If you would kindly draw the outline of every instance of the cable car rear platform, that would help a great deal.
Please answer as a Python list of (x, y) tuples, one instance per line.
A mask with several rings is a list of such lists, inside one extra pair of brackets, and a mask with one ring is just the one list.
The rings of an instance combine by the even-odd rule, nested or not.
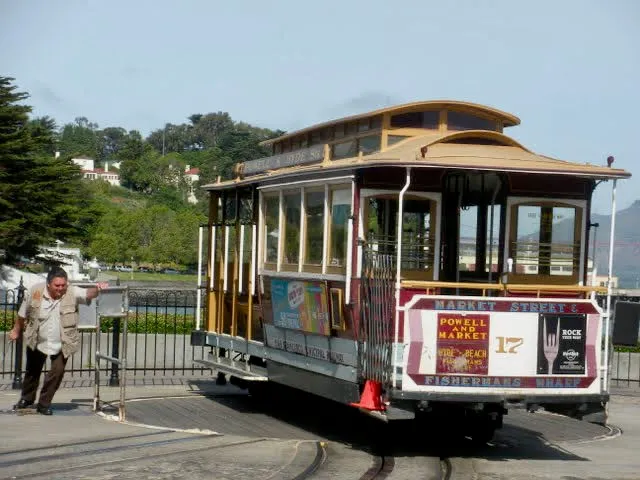
[[(197, 330), (191, 332), (191, 346), (212, 347), (206, 359), (193, 360), (194, 362), (225, 374), (229, 374), (246, 381), (264, 381), (268, 380), (266, 367), (263, 362), (254, 360), (266, 358), (266, 349), (263, 343), (235, 336), (224, 334), (213, 334), (205, 331)], [(229, 352), (230, 356), (215, 355), (214, 350), (221, 350)]]
[(217, 357), (210, 353), (207, 359), (202, 359), (194, 360), (194, 362), (222, 373), (231, 375), (245, 381), (268, 381), (267, 369), (263, 366), (252, 364), (240, 359), (225, 357)]

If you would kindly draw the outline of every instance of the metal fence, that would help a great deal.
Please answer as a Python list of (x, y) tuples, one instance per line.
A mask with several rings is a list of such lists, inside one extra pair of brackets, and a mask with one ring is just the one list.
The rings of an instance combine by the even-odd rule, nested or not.
[[(208, 348), (190, 346), (190, 332), (196, 328), (196, 307), (201, 304), (201, 314), (204, 318), (204, 302), (197, 303), (197, 295), (204, 293), (195, 289), (187, 290), (161, 290), (129, 289), (129, 310), (127, 346), (127, 377), (144, 376), (211, 375), (211, 370), (196, 364), (195, 360), (206, 358)], [(26, 362), (25, 351), (20, 342), (10, 342), (9, 333), (16, 320), (23, 290), (0, 292), (0, 336), (1, 348), (0, 381), (11, 381), (17, 389), (23, 375)], [(75, 378), (93, 378), (94, 371), (96, 335), (101, 335), (100, 344), (108, 356), (118, 351), (120, 339), (120, 319), (102, 319), (100, 332), (88, 330), (80, 332), (81, 342), (79, 350), (69, 359), (65, 372)], [(100, 371), (113, 377), (118, 371), (108, 363), (101, 362)], [(50, 364), (48, 359), (44, 371)]]
[(359, 366), (363, 378), (373, 380), (381, 383), (387, 388), (391, 383), (392, 360), (393, 330), (393, 324), (395, 308), (394, 299), (394, 280), (395, 276), (393, 255), (384, 255), (365, 250), (363, 254), (363, 273), (361, 281), (361, 310), (362, 320), (359, 324), (361, 329), (358, 352)]
[[(129, 289), (128, 352), (126, 352), (128, 377), (142, 376), (211, 375), (212, 371), (194, 362), (207, 357), (208, 347), (194, 347), (190, 345), (190, 333), (196, 326), (197, 295), (203, 295), (205, 291), (189, 290), (167, 290)], [(21, 291), (0, 292), (0, 382), (11, 382), (17, 387), (21, 381), (26, 363), (24, 350), (18, 343), (9, 341), (9, 333), (16, 320)], [(81, 331), (81, 347), (71, 358), (67, 364), (66, 373), (72, 377), (92, 379), (94, 370), (96, 335), (101, 334), (100, 344), (107, 347), (107, 355), (118, 349), (118, 320), (101, 322), (102, 332)], [(611, 356), (611, 379), (614, 386), (640, 386), (640, 352), (630, 349), (618, 349)], [(375, 308), (383, 307), (379, 299), (388, 297), (389, 292), (375, 289), (387, 284), (380, 277), (374, 277), (379, 281), (366, 285), (371, 289), (365, 314), (369, 336), (373, 335), (380, 340), (392, 334), (387, 329), (373, 325), (379, 319), (388, 316)], [(380, 364), (360, 365), (369, 373), (390, 361), (389, 352), (382, 349), (375, 358)], [(640, 297), (613, 296), (612, 301), (613, 313), (617, 301), (627, 301), (640, 302)], [(117, 374), (117, 369), (102, 361), (101, 372), (112, 377)], [(606, 308), (606, 297), (598, 297), (598, 304)], [(201, 314), (204, 319), (204, 302), (201, 297)]]
[[(637, 347), (621, 346), (616, 347), (610, 357), (610, 370), (611, 386), (618, 387), (633, 387), (640, 388), (640, 351)], [(640, 296), (617, 295), (613, 295), (611, 299), (611, 311), (613, 312), (612, 325), (615, 321), (616, 314), (623, 315), (623, 311), (616, 308), (617, 302), (630, 302), (640, 304)], [(606, 296), (600, 296), (596, 298), (601, 308), (606, 311)], [(634, 336), (634, 332), (629, 331), (628, 333), (633, 340), (626, 339), (628, 345), (637, 340), (638, 332)]]

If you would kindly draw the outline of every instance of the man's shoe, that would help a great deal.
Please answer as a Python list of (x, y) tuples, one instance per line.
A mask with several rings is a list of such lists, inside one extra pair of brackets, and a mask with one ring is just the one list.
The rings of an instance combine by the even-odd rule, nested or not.
[(32, 408), (35, 402), (31, 401), (27, 401), (23, 399), (19, 400), (14, 406), (14, 409), (19, 409)]
[(52, 415), (52, 409), (49, 407), (45, 407), (39, 404), (37, 404), (36, 408), (37, 412), (43, 415)]

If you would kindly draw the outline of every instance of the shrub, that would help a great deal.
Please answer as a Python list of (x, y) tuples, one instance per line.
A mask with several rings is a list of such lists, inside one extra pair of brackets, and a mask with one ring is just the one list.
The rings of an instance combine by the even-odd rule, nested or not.
[[(155, 313), (151, 314), (143, 315), (130, 315), (128, 321), (128, 333), (151, 334), (190, 334), (195, 327), (195, 315)], [(17, 312), (2, 310), (0, 313), (0, 332), (6, 332), (13, 328), (17, 316)], [(113, 330), (113, 318), (105, 318), (101, 320), (101, 332), (108, 332)]]
[[(128, 321), (128, 332), (142, 334), (190, 334), (195, 327), (195, 317), (191, 315), (156, 313), (144, 315), (130, 315)], [(107, 332), (113, 330), (113, 319), (107, 318), (101, 321), (101, 332)]]

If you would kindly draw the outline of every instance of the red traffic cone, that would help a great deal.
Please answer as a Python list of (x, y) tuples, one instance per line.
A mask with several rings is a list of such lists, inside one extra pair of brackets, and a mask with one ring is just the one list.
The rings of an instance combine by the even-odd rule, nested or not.
[(374, 411), (381, 411), (386, 410), (381, 398), (381, 384), (382, 383), (370, 380), (366, 380), (364, 390), (361, 396), (360, 402), (349, 404), (352, 406)]

